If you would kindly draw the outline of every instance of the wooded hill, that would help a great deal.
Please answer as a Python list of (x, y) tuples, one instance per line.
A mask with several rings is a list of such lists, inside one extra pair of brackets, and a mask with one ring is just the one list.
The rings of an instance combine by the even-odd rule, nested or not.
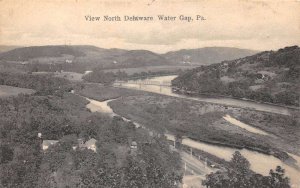
[(243, 57), (253, 55), (259, 51), (257, 51), (252, 50), (235, 48), (225, 47), (204, 47), (206, 48), (188, 49), (184, 49), (177, 51), (167, 52), (169, 53), (164, 54), (164, 57), (170, 61), (174, 63), (186, 64), (207, 65), (218, 63), (225, 60), (232, 60)]
[(38, 64), (56, 64), (69, 63), (74, 66), (77, 64), (85, 64), (91, 67), (96, 65), (100, 65), (104, 68), (125, 67), (136, 67), (154, 65), (167, 65), (171, 63), (162, 56), (146, 50), (134, 50), (112, 49), (106, 49), (100, 48), (93, 46), (82, 46), (84, 45), (76, 46), (59, 45), (57, 46), (36, 46), (20, 48), (15, 49), (10, 51), (4, 52), (0, 54), (0, 60), (5, 61), (14, 61)]
[(300, 67), (300, 48), (297, 46), (293, 46), (273, 51), (267, 51), (259, 53), (255, 55), (230, 61), (224, 61), (220, 63), (207, 66), (202, 66), (186, 72), (181, 75), (172, 82), (173, 86), (178, 88), (186, 92), (198, 94), (223, 95), (232, 97), (252, 99), (258, 101), (288, 105), (299, 106), (299, 101), (300, 87), (299, 83)]
[(82, 72), (96, 68), (106, 69), (117, 68), (128, 68), (150, 66), (165, 66), (184, 65), (188, 66), (193, 65), (200, 65), (217, 63), (224, 60), (231, 60), (256, 53), (255, 51), (235, 48), (221, 47), (214, 47), (194, 49), (187, 49), (160, 54), (145, 50), (104, 49), (95, 46), (81, 45), (56, 45), (54, 46), (37, 46), (18, 48), (0, 53), (0, 63), (10, 66), (14, 63), (18, 63), (14, 65), (22, 64), (26, 71), (46, 71), (48, 72), (64, 70), (65, 71)]

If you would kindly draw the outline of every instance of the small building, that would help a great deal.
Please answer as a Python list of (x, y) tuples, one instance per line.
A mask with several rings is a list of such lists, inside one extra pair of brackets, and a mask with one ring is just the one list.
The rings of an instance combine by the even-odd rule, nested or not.
[(78, 138), (80, 139), (76, 139), (78, 140), (78, 144), (79, 148), (81, 148), (85, 147), (84, 142), (85, 141), (81, 138)]
[(137, 142), (136, 141), (132, 141), (130, 146), (131, 150), (136, 150), (137, 148)]
[(42, 138), (42, 133), (38, 133), (38, 137), (41, 138)]
[[(84, 140), (80, 138), (79, 140), (78, 138), (78, 145), (79, 149), (86, 149), (84, 148), (92, 150), (95, 152), (97, 152), (97, 149), (96, 144), (97, 140), (93, 138), (85, 142), (84, 141)], [(77, 146), (73, 146), (73, 149), (76, 150), (77, 148)]]
[(90, 149), (94, 151), (94, 152), (98, 152), (96, 151), (97, 147), (96, 149), (96, 144), (97, 140), (93, 138), (85, 142), (85, 147), (88, 149)]
[(57, 144), (59, 141), (57, 140), (43, 140), (42, 144), (42, 148), (45, 152), (49, 147), (49, 146)]
[(72, 63), (74, 61), (70, 59), (66, 59), (65, 62), (68, 63)]
[(135, 141), (131, 141), (130, 144), (130, 154), (134, 156), (138, 155), (137, 154), (137, 148), (138, 150), (137, 142)]

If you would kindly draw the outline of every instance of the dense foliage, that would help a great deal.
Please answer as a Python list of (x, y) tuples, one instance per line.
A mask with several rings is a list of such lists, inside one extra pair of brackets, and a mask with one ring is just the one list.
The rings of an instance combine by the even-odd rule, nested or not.
[(274, 170), (270, 170), (269, 176), (265, 176), (255, 173), (250, 170), (250, 164), (248, 160), (244, 158), (237, 150), (233, 155), (233, 156), (230, 162), (230, 167), (228, 167), (226, 171), (219, 171), (210, 174), (206, 176), (206, 180), (202, 182), (207, 188), (221, 188), (225, 187), (236, 188), (255, 188), (259, 187), (264, 188), (290, 188), (289, 182), (289, 178), (285, 177), (285, 171), (279, 166), (277, 166), (275, 172)]
[(121, 71), (116, 72), (118, 73), (109, 72), (105, 72), (101, 69), (99, 68), (94, 70), (92, 70), (94, 71), (84, 76), (83, 78), (85, 81), (97, 83), (101, 83), (105, 85), (108, 85), (112, 83), (117, 80), (123, 80), (127, 79), (128, 75), (125, 72)]
[(0, 72), (0, 85), (7, 85), (16, 87), (27, 88), (36, 90), (36, 94), (39, 95), (55, 95), (60, 96), (65, 92), (71, 90), (71, 85), (67, 80), (60, 78), (56, 78), (52, 77), (49, 75), (34, 75), (23, 73), (16, 73)]
[[(37, 86), (31, 85), (32, 79), (37, 77), (29, 75), (15, 75), (1, 74), (4, 82), (16, 86), (30, 87), (42, 92), (32, 96), (20, 94), (16, 97), (0, 98), (0, 187), (18, 187), (22, 188), (43, 187), (126, 187), (174, 187), (174, 183), (181, 181), (180, 160), (178, 155), (169, 151), (168, 145), (164, 139), (156, 136), (150, 136), (146, 130), (137, 128), (130, 122), (126, 122), (118, 117), (112, 118), (104, 115), (91, 113), (86, 107), (87, 101), (82, 97), (62, 91), (60, 96), (53, 95), (58, 88), (65, 88), (64, 82), (55, 84), (59, 79), (49, 77), (35, 79)], [(73, 149), (78, 143), (79, 138), (86, 141), (92, 138), (97, 139), (97, 153), (87, 149)], [(41, 147), (42, 140), (59, 140), (58, 144), (51, 146), (44, 152)], [(134, 152), (129, 148), (132, 140), (138, 142), (138, 148)], [(49, 79), (49, 85), (42, 87), (40, 83), (42, 79)], [(42, 133), (42, 138), (38, 138), (38, 133)]]
[(225, 61), (221, 63), (208, 66), (203, 66), (187, 72), (181, 75), (172, 82), (173, 86), (186, 92), (198, 94), (222, 95), (240, 98), (245, 98), (265, 102), (299, 106), (299, 100), (300, 90), (299, 86), (300, 76), (300, 47), (294, 46), (278, 50), (277, 52), (264, 52), (251, 56), (231, 61)]

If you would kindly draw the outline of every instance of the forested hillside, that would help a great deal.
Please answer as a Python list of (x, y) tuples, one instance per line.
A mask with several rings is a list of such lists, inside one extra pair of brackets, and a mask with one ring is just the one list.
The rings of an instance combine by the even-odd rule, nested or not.
[(190, 49), (184, 49), (177, 51), (172, 51), (165, 54), (164, 55), (167, 59), (175, 63), (188, 64), (208, 65), (221, 62), (221, 61), (228, 60), (234, 60), (234, 59), (252, 55), (258, 52), (253, 50), (235, 48), (225, 47), (204, 47), (206, 48)]
[[(36, 89), (35, 95), (22, 95), (0, 98), (0, 187), (18, 187), (23, 188), (46, 187), (70, 187), (74, 188), (121, 187), (127, 188), (136, 187), (174, 187), (174, 182), (179, 183), (182, 179), (180, 157), (175, 153), (171, 153), (169, 146), (165, 139), (156, 135), (150, 136), (146, 129), (136, 128), (132, 122), (125, 122), (119, 117), (112, 117), (96, 113), (91, 113), (86, 107), (88, 101), (83, 97), (68, 92), (70, 88), (70, 83), (63, 79), (54, 78), (49, 76), (38, 76), (23, 74), (0, 73), (0, 84)], [(97, 153), (87, 148), (78, 148), (78, 140), (86, 141), (92, 138), (96, 140)], [(57, 144), (50, 145), (46, 151), (41, 143), (46, 140), (56, 140)], [(137, 143), (137, 148), (132, 152), (131, 147), (132, 140)]]
[(80, 46), (57, 45), (55, 46), (34, 46), (14, 49), (6, 52), (0, 53), (0, 61), (5, 64), (6, 62), (13, 63), (23, 64), (28, 71), (61, 71), (59, 70), (82, 72), (96, 67), (105, 68), (115, 68), (138, 67), (146, 66), (169, 65), (173, 63), (162, 56), (146, 50), (134, 50), (112, 49), (105, 49), (92, 46), (78, 45)]
[(5, 45), (0, 45), (0, 53), (12, 50), (20, 47), (21, 46), (17, 46)]
[(251, 56), (230, 61), (224, 61), (218, 64), (200, 67), (186, 72), (175, 79), (172, 83), (177, 89), (185, 92), (197, 94), (223, 95), (232, 97), (252, 99), (258, 101), (288, 105), (299, 106), (300, 82), (299, 78), (300, 72), (300, 48), (297, 46), (293, 46), (273, 51), (267, 51)]

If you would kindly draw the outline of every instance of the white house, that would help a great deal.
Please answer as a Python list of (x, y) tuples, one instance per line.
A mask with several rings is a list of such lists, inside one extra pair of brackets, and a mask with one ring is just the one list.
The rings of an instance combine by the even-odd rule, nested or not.
[(57, 144), (59, 141), (57, 140), (43, 140), (42, 144), (42, 148), (44, 151), (48, 149), (49, 147), (49, 146)]
[(130, 146), (131, 149), (137, 149), (137, 142), (136, 141), (132, 141), (131, 145)]
[(93, 138), (85, 142), (85, 147), (88, 149), (90, 149), (94, 151), (94, 152), (98, 152), (95, 150), (97, 150), (96, 145), (97, 140)]
[[(83, 139), (79, 138), (78, 141), (78, 145), (79, 149), (83, 149), (85, 148), (95, 151), (93, 152), (97, 152), (97, 149), (96, 144), (97, 140), (93, 138), (92, 138), (89, 140), (85, 142), (84, 141)], [(76, 150), (77, 148), (77, 146), (74, 146), (73, 149)]]
[(71, 63), (74, 62), (70, 59), (66, 59), (65, 62), (67, 63)]

